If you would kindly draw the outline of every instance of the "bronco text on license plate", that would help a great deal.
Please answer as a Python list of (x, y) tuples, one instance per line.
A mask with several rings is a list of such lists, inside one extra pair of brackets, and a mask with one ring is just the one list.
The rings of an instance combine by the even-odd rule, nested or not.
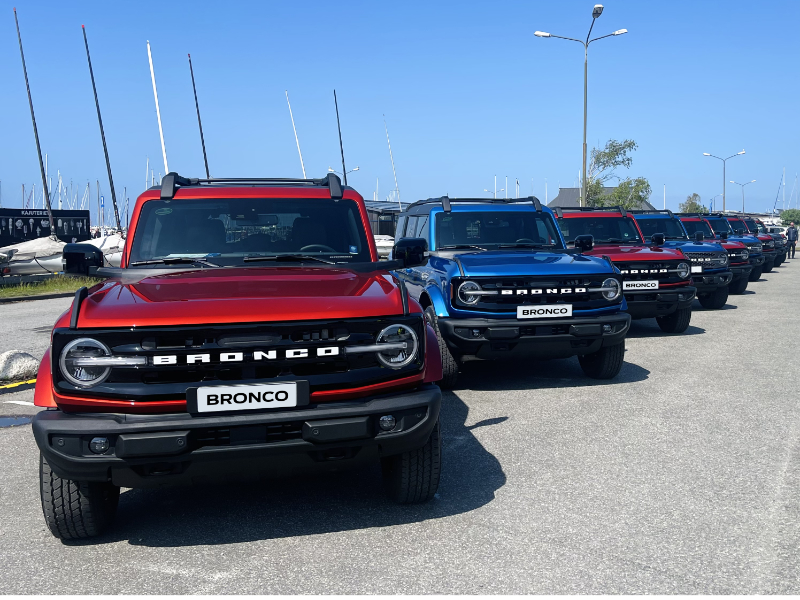
[(552, 304), (550, 305), (543, 305), (535, 306), (525, 305), (517, 307), (517, 319), (523, 319), (570, 317), (573, 315), (573, 308), (571, 304)]
[(623, 291), (648, 290), (655, 290), (659, 289), (659, 282), (656, 280), (650, 280), (646, 281), (623, 281)]
[(254, 384), (244, 385), (198, 387), (196, 392), (197, 396), (197, 412), (201, 413), (246, 410), (294, 407), (298, 406), (297, 384), (291, 383)]

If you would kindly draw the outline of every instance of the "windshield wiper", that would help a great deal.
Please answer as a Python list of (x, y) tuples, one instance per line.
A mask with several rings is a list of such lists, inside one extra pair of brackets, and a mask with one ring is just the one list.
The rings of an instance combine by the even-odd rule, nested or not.
[(248, 256), (243, 258), (244, 262), (278, 261), (295, 261), (299, 262), (312, 260), (328, 264), (337, 264), (334, 262), (313, 256), (297, 254), (283, 254), (285, 255), (262, 256)]
[(476, 245), (464, 244), (456, 244), (454, 245), (450, 245), (438, 246), (438, 250), (453, 249), (467, 249), (471, 248), (483, 251), (486, 251), (486, 249), (482, 247)]
[(501, 244), (497, 247), (502, 248), (552, 248), (556, 246), (553, 244), (546, 244), (524, 243), (516, 243), (514, 244)]
[(203, 258), (194, 257), (165, 257), (167, 258), (141, 261), (137, 261), (130, 263), (130, 266), (136, 266), (160, 264), (170, 265), (175, 264), (200, 264), (217, 268), (221, 266), (221, 265), (211, 262)]

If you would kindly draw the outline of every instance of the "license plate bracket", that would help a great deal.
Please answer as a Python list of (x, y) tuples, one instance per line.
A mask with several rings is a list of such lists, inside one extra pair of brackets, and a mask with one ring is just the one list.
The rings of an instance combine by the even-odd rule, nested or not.
[[(238, 414), (258, 412), (275, 412), (283, 408), (292, 409), (309, 405), (310, 399), (309, 382), (305, 380), (294, 380), (292, 381), (277, 381), (273, 382), (255, 381), (240, 381), (227, 385), (221, 383), (213, 385), (192, 387), (186, 390), (187, 412), (195, 416), (213, 416), (223, 414)], [(204, 406), (198, 406), (198, 389), (207, 392), (216, 389), (220, 391), (231, 389), (239, 389), (243, 392), (247, 390), (267, 390), (271, 387), (294, 385), (295, 391), (296, 403), (289, 406), (284, 406), (273, 401), (267, 402), (249, 402), (242, 406), (231, 402), (216, 410), (202, 410)]]

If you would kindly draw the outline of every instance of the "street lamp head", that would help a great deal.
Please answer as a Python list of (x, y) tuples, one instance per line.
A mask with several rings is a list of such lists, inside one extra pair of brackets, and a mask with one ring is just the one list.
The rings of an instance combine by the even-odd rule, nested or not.
[(740, 152), (736, 154), (738, 155), (742, 155), (745, 154), (745, 150), (744, 149)]
[(756, 180), (753, 180), (748, 183), (751, 183), (756, 182)]
[(604, 8), (602, 4), (596, 4), (593, 8), (592, 15), (593, 19), (595, 19), (599, 17), (602, 13)]
[(703, 153), (704, 156), (712, 156), (708, 153)]
[(534, 34), (535, 36), (545, 38), (551, 37), (551, 34), (546, 32), (539, 31), (535, 31)]
[(359, 169), (359, 167), (357, 166), (351, 171), (358, 171)]
[(626, 29), (621, 29), (611, 33), (615, 36), (620, 35), (627, 33), (629, 31)]
[(333, 172), (331, 173), (335, 172), (330, 166), (328, 169), (328, 172)]

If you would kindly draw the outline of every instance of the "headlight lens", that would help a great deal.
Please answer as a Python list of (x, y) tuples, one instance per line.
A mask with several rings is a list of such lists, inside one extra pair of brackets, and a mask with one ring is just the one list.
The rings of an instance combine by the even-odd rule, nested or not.
[(106, 357), (111, 355), (110, 350), (102, 343), (92, 338), (81, 338), (72, 341), (66, 345), (61, 354), (59, 362), (61, 373), (70, 383), (78, 387), (87, 388), (97, 385), (107, 378), (111, 370), (109, 366), (90, 366), (75, 364), (81, 359)]
[(728, 264), (728, 256), (727, 252), (720, 254), (719, 259), (720, 265), (724, 266)]
[(683, 262), (678, 264), (677, 268), (679, 277), (682, 278), (687, 278), (690, 273), (690, 264)]
[(482, 290), (479, 285), (472, 281), (466, 281), (458, 288), (458, 298), (465, 304), (472, 305), (477, 303), (480, 299), (480, 295), (469, 293)]
[(622, 291), (620, 283), (615, 279), (609, 278), (603, 281), (602, 288), (611, 288), (602, 292), (603, 296), (608, 300), (615, 300), (620, 296)]
[(746, 249), (742, 251), (741, 256), (743, 260), (745, 260), (749, 258), (749, 253)]
[(389, 368), (398, 369), (408, 365), (415, 359), (418, 353), (418, 340), (415, 331), (411, 328), (404, 325), (394, 324), (382, 330), (378, 336), (376, 341), (377, 345), (384, 344), (391, 344), (393, 348), (380, 351), (376, 354), (378, 359), (381, 364)]

